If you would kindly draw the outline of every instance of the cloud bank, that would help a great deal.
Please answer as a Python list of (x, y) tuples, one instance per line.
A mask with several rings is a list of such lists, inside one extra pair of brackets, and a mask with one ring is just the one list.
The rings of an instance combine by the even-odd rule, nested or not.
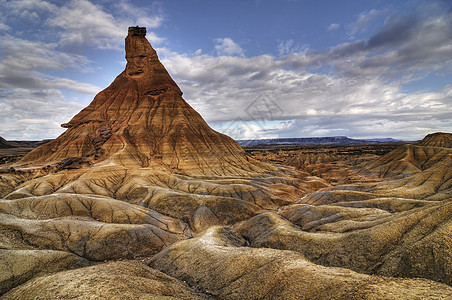
[(150, 29), (148, 36), (152, 42), (157, 43), (163, 40), (151, 31), (160, 25), (163, 19), (158, 6), (152, 6), (148, 9), (138, 8), (125, 1), (115, 1), (110, 3), (109, 10), (88, 0), (77, 0), (57, 2), (38, 0), (18, 0), (16, 1), (0, 1), (0, 11), (4, 12), (0, 17), (0, 136), (10, 140), (55, 138), (64, 131), (59, 125), (66, 122), (84, 106), (74, 101), (72, 97), (81, 98), (94, 95), (102, 89), (94, 84), (72, 79), (72, 75), (94, 72), (92, 68), (93, 63), (83, 54), (83, 50), (98, 49), (123, 51), (122, 46), (127, 26), (137, 23)]
[[(0, 10), (10, 12), (8, 16), (0, 16), (1, 51), (0, 62), (0, 118), (1, 122), (0, 135), (10, 139), (29, 139), (52, 138), (62, 132), (58, 125), (69, 120), (83, 106), (65, 97), (65, 91), (93, 96), (102, 88), (87, 82), (81, 82), (63, 74), (89, 72), (94, 63), (85, 56), (72, 50), (77, 48), (122, 51), (121, 46), (128, 26), (133, 23), (148, 27), (148, 36), (165, 66), (184, 92), (184, 98), (215, 128), (236, 138), (300, 137), (346, 135), (352, 137), (390, 137), (406, 139), (417, 139), (436, 131), (450, 131), (452, 127), (452, 84), (444, 84), (435, 89), (415, 85), (430, 79), (450, 77), (452, 66), (452, 10), (443, 2), (431, 1), (403, 14), (395, 14), (392, 9), (362, 11), (351, 24), (331, 23), (325, 30), (330, 34), (345, 30), (348, 41), (323, 50), (312, 49), (293, 40), (275, 41), (275, 53), (247, 57), (245, 48), (230, 37), (218, 37), (212, 41), (212, 51), (201, 49), (193, 53), (179, 53), (162, 46), (163, 39), (152, 32), (166, 22), (159, 4), (151, 5), (147, 11), (137, 7), (126, 1), (104, 1), (102, 6), (93, 1), (75, 0), (58, 5), (45, 1), (20, 1), (6, 2), (0, 0)], [(44, 27), (36, 31), (33, 40), (18, 32), (13, 33), (14, 23), (26, 18), (31, 26), (39, 23)], [(377, 18), (384, 19), (384, 24), (365, 39), (354, 38), (374, 28)]]
[[(193, 56), (175, 53), (163, 48), (159, 49), (165, 65), (181, 86), (186, 99), (217, 129), (238, 138), (298, 137), (305, 136), (345, 135), (355, 137), (393, 137), (405, 139), (418, 139), (430, 132), (451, 130), (452, 126), (452, 85), (447, 85), (437, 90), (420, 89), (413, 91), (404, 91), (405, 85), (428, 76), (439, 76), (450, 73), (452, 69), (452, 12), (443, 8), (440, 3), (431, 3), (407, 14), (387, 18), (383, 27), (367, 40), (358, 40), (346, 43), (321, 51), (306, 49), (300, 52), (289, 51), (294, 42), (287, 41), (278, 45), (280, 57), (269, 55), (245, 57), (199, 55)], [(256, 122), (256, 117), (245, 112), (248, 107), (259, 102), (263, 95), (273, 101), (283, 111), (276, 117), (268, 118), (266, 124)], [(354, 26), (364, 27), (382, 12), (372, 11), (359, 16)]]

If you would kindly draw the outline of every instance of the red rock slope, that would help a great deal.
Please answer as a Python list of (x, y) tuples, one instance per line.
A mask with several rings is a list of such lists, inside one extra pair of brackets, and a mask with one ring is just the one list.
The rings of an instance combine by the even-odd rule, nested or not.
[(232, 139), (211, 129), (203, 119), (182, 97), (182, 93), (159, 60), (155, 51), (142, 33), (135, 27), (131, 27), (125, 42), (127, 64), (126, 68), (114, 81), (111, 85), (96, 95), (91, 104), (80, 112), (70, 121), (62, 126), (69, 129), (55, 140), (34, 150), (25, 157), (21, 162), (48, 163), (61, 161), (70, 157), (82, 157), (94, 163), (105, 161), (109, 164), (117, 164), (125, 166), (152, 167), (162, 167), (173, 172), (179, 172), (195, 175), (242, 175), (251, 171), (257, 171), (263, 167), (268, 169), (269, 166), (253, 161), (246, 157), (240, 146)]

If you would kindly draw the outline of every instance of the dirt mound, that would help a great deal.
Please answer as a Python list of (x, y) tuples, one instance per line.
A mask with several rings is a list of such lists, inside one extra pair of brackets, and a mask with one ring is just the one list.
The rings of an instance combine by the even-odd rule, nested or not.
[(377, 174), (382, 177), (404, 177), (421, 172), (435, 166), (447, 163), (451, 160), (452, 153), (452, 149), (448, 148), (438, 147), (413, 145), (407, 144), (408, 145), (403, 145), (376, 160), (368, 162), (362, 166), (364, 169)]
[(229, 228), (217, 227), (211, 227), (200, 236), (186, 241), (176, 243), (162, 251), (151, 259), (150, 266), (186, 282), (207, 294), (223, 299), (297, 299), (301, 296), (310, 299), (406, 299), (419, 298), (439, 299), (450, 296), (452, 288), (446, 285), (426, 280), (399, 279), (365, 275), (341, 268), (325, 267), (311, 263), (302, 255), (296, 252), (271, 249), (246, 247), (246, 241), (239, 235)]
[(10, 145), (4, 138), (0, 137), (0, 149), (14, 148), (13, 147), (15, 146)]
[(428, 134), (421, 142), (420, 140), (419, 145), (425, 146), (438, 147), (452, 148), (452, 134), (450, 133), (436, 132), (438, 133)]
[(143, 207), (103, 196), (91, 195), (84, 195), (62, 194), (55, 193), (47, 196), (37, 196), (24, 198), (13, 200), (0, 200), (0, 212), (7, 213), (15, 216), (21, 218), (44, 220), (54, 218), (68, 217), (72, 216), (77, 217), (84, 217), (107, 223), (126, 224), (149, 224), (164, 230), (174, 233), (182, 234), (187, 226), (180, 221)]
[(292, 157), (287, 159), (283, 164), (293, 166), (300, 169), (308, 165), (327, 163), (338, 159), (338, 156), (334, 154), (324, 153), (313, 154), (311, 153), (306, 153), (308, 154), (303, 154)]
[[(361, 273), (398, 277), (421, 277), (452, 284), (452, 256), (450, 251), (452, 243), (449, 238), (452, 233), (452, 223), (451, 218), (452, 201), (445, 201), (437, 203), (414, 202), (406, 203), (403, 211), (393, 212), (388, 203), (397, 203), (397, 199), (384, 198), (325, 206), (306, 206), (285, 210), (279, 214), (271, 213), (261, 214), (235, 227), (250, 243), (252, 247), (264, 247), (297, 251), (313, 262), (326, 266), (345, 267)], [(405, 200), (399, 199), (400, 206)], [(389, 207), (389, 211), (383, 209)]]
[(56, 273), (51, 275), (35, 278), (3, 295), (2, 299), (97, 299), (207, 299), (204, 295), (197, 293), (183, 282), (148, 267), (142, 263), (134, 262), (113, 262), (94, 266)]
[(400, 197), (419, 199), (436, 200), (446, 200), (452, 198), (452, 164), (451, 153), (449, 153), (448, 158), (441, 162), (436, 164), (429, 168), (421, 172), (419, 172), (409, 177), (397, 180), (383, 182), (376, 187), (376, 192), (382, 195), (394, 195)]
[(187, 238), (187, 236), (166, 231), (149, 224), (118, 224), (95, 221), (89, 218), (71, 217), (64, 217), (46, 220), (32, 220), (19, 218), (6, 214), (0, 214), (0, 224), (3, 236), (0, 245), (4, 249), (48, 249), (66, 251), (93, 261), (98, 261), (146, 256), (154, 254), (175, 241)]
[(84, 267), (89, 265), (88, 261), (73, 254), (64, 251), (44, 250), (12, 250), (0, 249), (0, 267), (2, 271), (0, 274), (0, 295), (34, 277), (69, 269)]
[(446, 147), (451, 134), (443, 133), (436, 133), (427, 136), (417, 145), (403, 145), (376, 160), (370, 161), (362, 165), (363, 170), (373, 173), (378, 173), (380, 177), (398, 178), (400, 179), (383, 182), (374, 186), (375, 192), (380, 195), (432, 200), (444, 200), (452, 197), (452, 149)]

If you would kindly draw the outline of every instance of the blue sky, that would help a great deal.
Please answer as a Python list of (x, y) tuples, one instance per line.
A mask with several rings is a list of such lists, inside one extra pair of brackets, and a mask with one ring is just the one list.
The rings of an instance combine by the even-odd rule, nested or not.
[(139, 25), (148, 27), (148, 38), (165, 66), (184, 92), (184, 97), (206, 120), (213, 128), (238, 139), (327, 136), (345, 135), (356, 138), (390, 137), (409, 140), (418, 139), (433, 131), (452, 132), (452, 6), (450, 1), (326, 1), (278, 0), (231, 1), (199, 0), (135, 1), (106, 0), (90, 1), (0, 0), (0, 136), (10, 140), (55, 138), (65, 130), (59, 127), (90, 102), (96, 93), (108, 86), (125, 67), (124, 42), (128, 26)]

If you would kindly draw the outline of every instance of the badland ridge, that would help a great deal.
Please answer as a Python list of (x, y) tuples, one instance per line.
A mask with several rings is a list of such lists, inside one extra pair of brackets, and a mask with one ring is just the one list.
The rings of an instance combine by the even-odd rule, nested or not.
[[(230, 138), (211, 129), (198, 113), (183, 99), (181, 91), (159, 60), (157, 54), (145, 37), (147, 31), (142, 27), (130, 27), (125, 43), (127, 65), (124, 71), (84, 109), (62, 126), (68, 129), (55, 140), (37, 147), (20, 160), (3, 168), (0, 181), (0, 294), (2, 299), (72, 298), (117, 299), (121, 298), (228, 299), (295, 299), (301, 295), (311, 299), (404, 299), (421, 298), (440, 299), (452, 295), (452, 214), (452, 178), (450, 138), (448, 134), (428, 136), (419, 144), (403, 145), (383, 155), (370, 155), (361, 160), (348, 161), (348, 170), (360, 178), (377, 178), (344, 185), (335, 185), (311, 173), (318, 163), (337, 164), (341, 157), (293, 151), (285, 164), (274, 165), (254, 158)], [(285, 156), (285, 152), (279, 150), (275, 155)]]

